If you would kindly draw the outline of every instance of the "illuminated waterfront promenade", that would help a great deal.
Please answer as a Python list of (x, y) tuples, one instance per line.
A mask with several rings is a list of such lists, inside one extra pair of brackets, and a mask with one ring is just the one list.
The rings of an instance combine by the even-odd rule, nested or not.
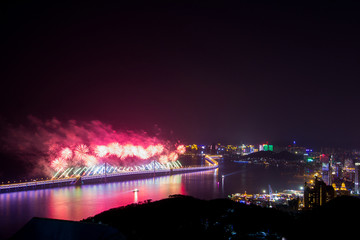
[(215, 155), (215, 156), (206, 155), (205, 158), (207, 165), (203, 166), (190, 167), (170, 168), (155, 168), (146, 170), (132, 171), (124, 171), (112, 173), (105, 173), (91, 175), (81, 176), (74, 176), (47, 180), (18, 183), (0, 185), (0, 193), (4, 192), (28, 190), (40, 188), (48, 188), (82, 184), (98, 183), (106, 181), (121, 181), (123, 178), (132, 176), (142, 178), (147, 177), (164, 175), (171, 174), (175, 174), (189, 172), (203, 171), (218, 168), (218, 162), (214, 159), (222, 156)]

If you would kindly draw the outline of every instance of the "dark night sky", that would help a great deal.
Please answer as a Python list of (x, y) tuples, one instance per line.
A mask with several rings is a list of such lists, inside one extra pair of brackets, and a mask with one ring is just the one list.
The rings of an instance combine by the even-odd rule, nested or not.
[(61, 120), (98, 120), (111, 124), (117, 129), (138, 129), (151, 130), (156, 125), (166, 132), (173, 131), (173, 135), (187, 143), (211, 143), (217, 141), (228, 143), (259, 143), (263, 141), (285, 144), (295, 139), (301, 144), (311, 146), (360, 146), (359, 113), (360, 96), (357, 84), (360, 78), (360, 4), (342, 1), (319, 2), (315, 5), (295, 2), (281, 3), (228, 2), (192, 3), (169, 1), (173, 3), (142, 3), (136, 0), (125, 3), (69, 4), (48, 2), (17, 3), (9, 0), (9, 5), (2, 10), (2, 20), (1, 61), (3, 69), (1, 79), (1, 117), (3, 122), (18, 123), (26, 121), (26, 116), (31, 115), (45, 119), (55, 117)]

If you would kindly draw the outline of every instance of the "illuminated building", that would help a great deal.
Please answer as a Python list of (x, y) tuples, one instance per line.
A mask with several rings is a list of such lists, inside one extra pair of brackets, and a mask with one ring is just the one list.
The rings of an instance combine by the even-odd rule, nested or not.
[(236, 153), (237, 151), (237, 147), (233, 145), (227, 145), (226, 148), (226, 152), (231, 153)]
[(355, 168), (354, 161), (351, 159), (345, 159), (343, 171), (343, 178), (347, 180), (348, 181), (354, 181), (355, 175)]
[(359, 194), (360, 193), (359, 190), (359, 174), (360, 162), (356, 162), (355, 165), (355, 173), (354, 190), (355, 194)]
[(348, 196), (350, 195), (350, 191), (346, 188), (345, 183), (342, 183), (339, 189), (338, 187), (337, 187), (335, 183), (333, 183), (332, 186), (334, 189), (337, 197), (338, 196)]
[(336, 162), (333, 166), (333, 173), (335, 173), (337, 178), (340, 178), (342, 175), (342, 163), (340, 162)]
[(305, 209), (321, 206), (327, 202), (334, 198), (335, 194), (334, 188), (325, 184), (324, 181), (318, 180), (317, 176), (316, 178), (315, 176), (315, 181), (313, 186), (310, 186), (305, 183), (304, 196), (304, 205)]
[(262, 145), (259, 145), (259, 151), (273, 151), (273, 145), (264, 144), (260, 144)]
[(354, 169), (354, 163), (352, 159), (345, 159), (344, 164), (344, 170), (347, 171), (353, 171)]
[(321, 154), (319, 157), (320, 162), (326, 163), (329, 162), (329, 156), (325, 154)]
[(322, 178), (325, 183), (326, 184), (331, 185), (331, 170), (329, 164), (330, 163), (322, 163)]
[(350, 195), (350, 191), (346, 188), (345, 183), (342, 183), (340, 188), (341, 189), (337, 191), (337, 195), (339, 196), (343, 196), (344, 195), (348, 196)]
[(239, 149), (242, 149), (240, 150), (242, 153), (242, 155), (247, 155), (253, 153), (257, 151), (254, 147), (254, 145), (246, 145), (242, 144), (244, 145), (239, 146)]
[(308, 152), (305, 150), (308, 150), (304, 147), (303, 147), (288, 145), (286, 149), (287, 151), (292, 153), (295, 154), (303, 155)]
[(191, 147), (192, 150), (198, 150), (198, 146), (196, 144), (192, 144)]
[(335, 160), (333, 155), (332, 154), (330, 158), (323, 158), (322, 161), (322, 176), (323, 180), (327, 185), (331, 185), (332, 184), (332, 180), (333, 164)]

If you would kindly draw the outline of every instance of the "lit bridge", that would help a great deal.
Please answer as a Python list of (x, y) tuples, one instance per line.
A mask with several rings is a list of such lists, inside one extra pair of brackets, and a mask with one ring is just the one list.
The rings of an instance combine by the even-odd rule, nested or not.
[(121, 180), (127, 177), (135, 176), (136, 177), (147, 177), (171, 174), (175, 174), (189, 172), (203, 171), (218, 168), (218, 162), (213, 159), (219, 157), (218, 155), (214, 156), (205, 155), (205, 159), (207, 163), (205, 166), (182, 167), (180, 162), (171, 165), (165, 165), (154, 161), (150, 164), (141, 166), (120, 168), (121, 167), (114, 167), (104, 164), (98, 167), (82, 168), (82, 170), (71, 168), (67, 169), (61, 173), (57, 172), (52, 179), (46, 180), (17, 183), (0, 185), (0, 193), (7, 192), (27, 190), (65, 186), (78, 185), (89, 183), (99, 183), (101, 182)]
[(222, 155), (205, 155), (205, 159), (211, 167), (212, 166), (218, 166), (218, 161), (214, 160), (217, 159), (222, 158)]

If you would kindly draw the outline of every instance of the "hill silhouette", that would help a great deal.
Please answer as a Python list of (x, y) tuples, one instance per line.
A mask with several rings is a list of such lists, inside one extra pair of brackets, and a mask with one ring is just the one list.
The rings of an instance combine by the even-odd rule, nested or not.
[(214, 239), (245, 238), (252, 234), (259, 232), (264, 232), (278, 236), (283, 236), (284, 226), (291, 222), (291, 218), (286, 213), (273, 209), (267, 209), (256, 206), (250, 206), (234, 202), (228, 199), (202, 200), (188, 196), (178, 195), (169, 198), (154, 202), (143, 204), (135, 204), (106, 211), (84, 221), (104, 223), (116, 228), (130, 239)]
[(353, 235), (357, 232), (358, 226), (358, 219), (360, 215), (360, 199), (355, 197), (347, 196), (341, 196), (332, 200), (320, 207), (309, 211), (302, 212), (296, 222), (297, 227), (293, 231), (297, 229), (301, 229), (295, 239), (356, 239)]
[(288, 239), (348, 239), (356, 228), (357, 219), (360, 213), (360, 199), (352, 197), (338, 197), (323, 206), (316, 209), (291, 214), (280, 210), (260, 207), (253, 205), (247, 205), (234, 202), (228, 199), (202, 200), (187, 196), (178, 195), (158, 201), (139, 204), (134, 204), (109, 210), (82, 221), (106, 224), (116, 228), (129, 239), (280, 239), (284, 237)]

